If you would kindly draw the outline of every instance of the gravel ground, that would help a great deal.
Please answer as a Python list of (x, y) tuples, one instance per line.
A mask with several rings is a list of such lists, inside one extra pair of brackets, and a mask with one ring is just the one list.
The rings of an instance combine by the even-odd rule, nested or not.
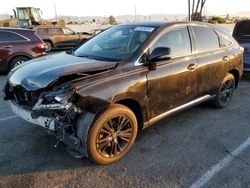
[[(44, 129), (28, 123), (14, 115), (9, 108), (7, 103), (3, 101), (3, 93), (0, 94), (0, 187), (13, 187), (17, 188), (36, 187), (126, 187), (173, 187), (177, 188), (182, 187), (189, 187), (207, 172), (213, 166), (230, 154), (246, 140), (250, 137), (250, 126), (249, 122), (250, 118), (250, 80), (242, 80), (235, 94), (232, 102), (227, 108), (219, 110), (213, 108), (206, 103), (185, 111), (169, 118), (165, 119), (140, 133), (132, 150), (121, 160), (113, 164), (105, 166), (97, 165), (90, 162), (88, 158), (78, 159), (71, 158), (62, 147), (54, 148), (55, 140), (53, 136), (48, 135)], [(219, 170), (211, 178), (203, 187), (218, 187), (233, 188), (237, 187), (250, 188), (250, 148), (248, 144), (247, 147)], [(2, 88), (6, 78), (4, 75), (0, 77), (0, 88)]]

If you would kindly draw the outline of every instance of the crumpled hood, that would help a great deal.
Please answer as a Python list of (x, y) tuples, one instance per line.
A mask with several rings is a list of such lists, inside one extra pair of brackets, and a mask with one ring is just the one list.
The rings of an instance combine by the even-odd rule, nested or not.
[(10, 84), (15, 86), (19, 85), (23, 86), (26, 90), (30, 91), (39, 89), (44, 88), (54, 81), (61, 77), (78, 73), (83, 73), (94, 72), (99, 71), (97, 72), (108, 70), (106, 69), (111, 69), (115, 67), (117, 63), (115, 62), (110, 62), (94, 60), (86, 58), (78, 57), (68, 54), (65, 52), (46, 56), (31, 60), (16, 68), (11, 71), (8, 76), (8, 80)]

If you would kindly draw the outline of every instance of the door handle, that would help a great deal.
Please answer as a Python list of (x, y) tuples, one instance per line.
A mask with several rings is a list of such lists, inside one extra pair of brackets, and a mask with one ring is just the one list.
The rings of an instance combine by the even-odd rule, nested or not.
[(196, 63), (192, 63), (188, 65), (187, 69), (191, 71), (195, 70), (198, 66), (198, 64)]
[(223, 61), (229, 61), (230, 60), (229, 56), (224, 56), (223, 59)]
[(4, 46), (1, 48), (6, 48), (6, 49), (14, 47), (11, 45), (7, 45), (9, 46)]

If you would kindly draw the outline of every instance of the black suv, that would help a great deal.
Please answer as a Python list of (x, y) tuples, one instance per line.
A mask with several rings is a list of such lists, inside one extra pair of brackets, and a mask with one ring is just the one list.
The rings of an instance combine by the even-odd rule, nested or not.
[(233, 35), (234, 37), (243, 48), (244, 46), (244, 57), (243, 64), (244, 62), (244, 67), (243, 72), (249, 74), (250, 72), (250, 20), (243, 20), (238, 22), (237, 22), (234, 28)]
[(57, 136), (58, 142), (62, 142), (69, 152), (76, 157), (88, 156), (98, 164), (109, 164), (122, 158), (131, 148), (135, 141), (138, 131), (147, 127), (169, 115), (206, 101), (211, 101), (216, 108), (223, 108), (229, 103), (241, 77), (243, 68), (242, 59), (243, 50), (227, 31), (221, 28), (210, 24), (186, 22), (157, 23), (138, 23), (115, 26), (101, 33), (78, 48), (74, 50), (36, 59), (36, 63), (29, 62), (15, 69), (9, 74), (5, 89), (5, 100), (9, 100), (9, 104), (14, 112), (23, 119), (46, 128)]

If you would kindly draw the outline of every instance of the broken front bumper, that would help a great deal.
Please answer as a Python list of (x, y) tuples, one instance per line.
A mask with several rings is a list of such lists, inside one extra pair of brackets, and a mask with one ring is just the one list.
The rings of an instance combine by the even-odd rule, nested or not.
[(32, 114), (32, 111), (26, 109), (18, 105), (14, 100), (11, 100), (10, 99), (9, 104), (12, 110), (16, 115), (29, 122), (43, 127), (53, 131), (55, 131), (55, 120), (51, 118), (40, 116), (37, 118), (33, 118), (31, 114)]

